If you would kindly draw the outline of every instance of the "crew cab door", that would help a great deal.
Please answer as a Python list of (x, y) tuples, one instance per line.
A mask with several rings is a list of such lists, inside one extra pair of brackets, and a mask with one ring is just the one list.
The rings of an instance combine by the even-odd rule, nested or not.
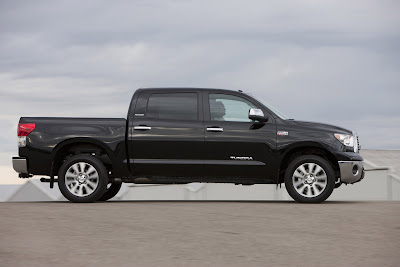
[(273, 172), (273, 152), (276, 147), (276, 126), (271, 115), (267, 123), (261, 123), (252, 121), (248, 118), (249, 108), (261, 108), (252, 99), (241, 94), (236, 95), (233, 93), (221, 93), (217, 91), (206, 91), (203, 96), (205, 113), (205, 173), (209, 176), (219, 177), (252, 178), (265, 178), (269, 176), (275, 177), (276, 172)]
[(201, 100), (202, 96), (199, 92), (191, 90), (167, 90), (145, 90), (139, 95), (135, 109), (132, 123), (130, 127), (131, 137), (131, 168), (134, 176), (155, 176), (198, 177), (203, 175), (204, 163), (204, 130)]

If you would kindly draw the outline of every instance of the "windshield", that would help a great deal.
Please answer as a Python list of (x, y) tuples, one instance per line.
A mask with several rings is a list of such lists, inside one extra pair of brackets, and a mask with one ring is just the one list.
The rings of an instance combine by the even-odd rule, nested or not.
[(288, 120), (290, 118), (278, 110), (274, 107), (272, 106), (266, 101), (264, 99), (254, 95), (254, 94), (247, 93), (247, 95), (248, 95), (256, 99), (260, 102), (266, 107), (273, 112), (279, 117), (284, 120)]

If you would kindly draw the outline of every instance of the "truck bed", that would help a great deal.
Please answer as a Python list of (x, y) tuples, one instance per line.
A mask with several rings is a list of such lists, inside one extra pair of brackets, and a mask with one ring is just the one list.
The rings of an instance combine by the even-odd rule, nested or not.
[[(29, 140), (26, 147), (19, 148), (19, 153), (20, 157), (27, 157), (31, 160), (28, 165), (28, 169), (30, 173), (46, 175), (50, 175), (51, 165), (52, 159), (56, 152), (67, 145), (71, 142), (88, 142), (97, 145), (105, 145), (104, 149), (109, 152), (111, 161), (123, 161), (126, 157), (125, 149), (126, 119), (122, 118), (95, 118), (51, 117), (21, 117), (20, 123), (35, 123), (35, 129), (27, 137)], [(118, 159), (118, 156), (122, 156), (124, 159)]]

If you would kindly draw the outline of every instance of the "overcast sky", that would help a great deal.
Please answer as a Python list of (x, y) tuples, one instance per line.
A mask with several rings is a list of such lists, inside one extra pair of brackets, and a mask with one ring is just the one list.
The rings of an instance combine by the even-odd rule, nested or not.
[(392, 1), (177, 1), (3, 1), (0, 5), (0, 165), (10, 166), (10, 155), (17, 155), (16, 140), (16, 126), (20, 116), (58, 116), (125, 117), (132, 93), (139, 87), (172, 86), (208, 87), (238, 89), (258, 95), (289, 116), (296, 119), (331, 123), (357, 131), (363, 148), (380, 149), (400, 149), (400, 1)]

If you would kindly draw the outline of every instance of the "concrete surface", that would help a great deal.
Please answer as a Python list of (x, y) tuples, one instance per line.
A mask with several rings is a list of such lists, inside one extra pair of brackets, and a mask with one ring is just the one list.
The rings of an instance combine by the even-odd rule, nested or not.
[(373, 164), (375, 168), (376, 167), (388, 167), (390, 168), (390, 172), (398, 175), (400, 172), (400, 150), (377, 150), (361, 149), (360, 152), (361, 156), (371, 164)]
[(185, 266), (274, 266), (278, 265), (299, 266), (400, 266), (400, 202), (337, 202), (331, 201), (315, 205), (299, 204), (289, 201), (257, 201), (251, 202), (237, 201), (184, 202), (176, 201), (128, 201), (86, 204), (74, 204), (66, 202), (0, 203), (0, 266)]

